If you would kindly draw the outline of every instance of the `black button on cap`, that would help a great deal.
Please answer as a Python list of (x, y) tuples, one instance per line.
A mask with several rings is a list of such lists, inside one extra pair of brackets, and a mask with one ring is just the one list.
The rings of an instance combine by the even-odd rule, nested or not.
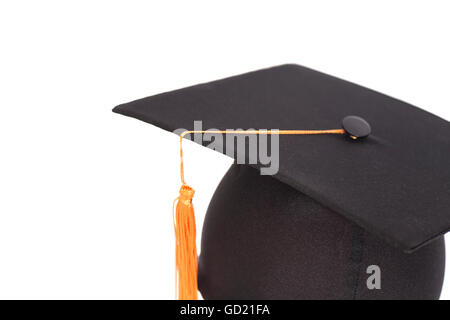
[(371, 131), (371, 127), (369, 123), (367, 121), (360, 117), (356, 116), (346, 116), (342, 121), (342, 126), (345, 131), (350, 137), (354, 139), (358, 139), (365, 138), (370, 135)]

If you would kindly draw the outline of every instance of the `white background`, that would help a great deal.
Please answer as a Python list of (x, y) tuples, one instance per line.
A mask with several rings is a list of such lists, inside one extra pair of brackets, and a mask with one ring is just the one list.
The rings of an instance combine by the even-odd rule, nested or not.
[[(266, 2), (262, 1), (158, 1), (77, 1), (2, 1), (0, 5), (0, 298), (171, 299), (174, 295), (174, 247), (171, 204), (179, 189), (178, 137), (139, 121), (112, 113), (111, 109), (118, 104), (157, 93), (283, 63), (298, 63), (361, 84), (419, 106), (449, 120), (450, 25), (448, 1), (319, 1)], [(199, 230), (210, 198), (217, 184), (231, 163), (231, 159), (191, 143), (186, 143), (187, 180), (197, 189), (195, 201)], [(450, 299), (450, 268), (448, 268), (442, 299)]]

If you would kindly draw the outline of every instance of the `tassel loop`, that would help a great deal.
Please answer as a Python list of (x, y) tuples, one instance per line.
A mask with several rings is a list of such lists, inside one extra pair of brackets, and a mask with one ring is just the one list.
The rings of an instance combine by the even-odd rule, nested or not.
[(180, 202), (181, 201), (184, 201), (186, 205), (190, 205), (192, 204), (192, 200), (195, 193), (195, 190), (191, 187), (185, 184), (180, 188), (180, 193), (178, 198)]

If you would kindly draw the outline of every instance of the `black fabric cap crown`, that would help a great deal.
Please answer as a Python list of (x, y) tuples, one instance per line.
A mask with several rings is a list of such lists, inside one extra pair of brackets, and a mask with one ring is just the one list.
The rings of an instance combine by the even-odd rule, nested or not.
[(194, 120), (203, 120), (203, 129), (214, 128), (222, 130), (239, 128), (274, 129), (331, 129), (340, 128), (341, 120), (348, 115), (360, 116), (369, 122), (372, 128), (372, 134), (364, 140), (354, 141), (339, 135), (315, 136), (280, 136), (280, 165), (276, 178), (307, 195), (369, 231), (406, 251), (411, 251), (450, 229), (450, 125), (447, 121), (406, 103), (349, 82), (297, 65), (283, 65), (157, 95), (117, 106), (115, 112), (136, 118), (170, 131), (180, 128), (193, 129)]

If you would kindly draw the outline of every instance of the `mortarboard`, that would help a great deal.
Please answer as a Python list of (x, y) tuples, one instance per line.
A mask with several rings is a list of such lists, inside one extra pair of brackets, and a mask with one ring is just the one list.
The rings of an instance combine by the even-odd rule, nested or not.
[[(267, 166), (249, 156), (251, 140), (244, 140), (245, 148), (238, 148), (231, 153), (222, 147), (224, 153), (245, 160), (246, 164), (235, 163), (224, 177), (211, 201), (204, 223), (198, 278), (200, 290), (205, 298), (220, 299), (368, 299), (439, 298), (445, 263), (443, 234), (450, 229), (450, 125), (447, 121), (409, 104), (352, 83), (297, 65), (283, 65), (156, 95), (117, 106), (115, 112), (136, 118), (173, 132), (182, 128), (190, 132), (177, 131), (182, 136), (194, 131), (194, 122), (201, 120), (203, 128), (213, 128), (209, 134), (221, 134), (228, 129), (235, 129), (234, 135), (255, 133), (259, 138), (266, 134), (280, 134), (269, 152), (278, 152), (279, 163), (275, 175), (262, 175), (256, 170)], [(180, 211), (180, 227), (195, 231), (191, 201), (194, 191), (183, 183), (184, 191), (176, 201), (188, 205)], [(177, 260), (196, 248), (190, 235), (176, 243), (182, 247)], [(195, 298), (195, 294), (184, 294), (187, 287), (196, 287), (191, 277), (180, 281), (180, 298)], [(384, 286), (371, 288), (368, 278), (372, 272), (381, 272)], [(178, 267), (181, 273), (197, 265), (197, 257)], [(264, 133), (258, 129), (279, 129)], [(200, 140), (207, 147), (212, 141)]]

